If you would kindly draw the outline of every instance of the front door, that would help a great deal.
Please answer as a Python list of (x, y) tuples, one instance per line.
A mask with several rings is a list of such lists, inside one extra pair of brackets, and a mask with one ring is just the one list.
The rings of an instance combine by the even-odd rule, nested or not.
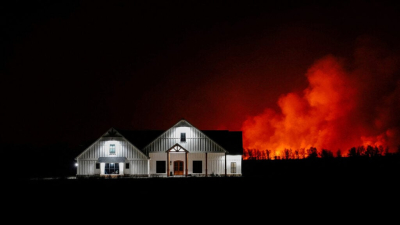
[(174, 175), (183, 175), (183, 161), (174, 161)]

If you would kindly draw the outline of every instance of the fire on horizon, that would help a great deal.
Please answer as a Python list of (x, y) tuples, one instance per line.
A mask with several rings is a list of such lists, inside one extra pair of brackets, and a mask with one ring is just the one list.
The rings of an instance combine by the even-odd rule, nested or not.
[(350, 148), (361, 146), (367, 147), (368, 145), (393, 152), (397, 151), (400, 145), (399, 115), (400, 111), (400, 80), (398, 76), (399, 58), (382, 49), (371, 47), (366, 39), (367, 45), (361, 46), (355, 51), (353, 63), (348, 60), (329, 55), (318, 60), (310, 67), (306, 75), (308, 82), (308, 87), (301, 92), (292, 92), (281, 95), (278, 101), (280, 111), (275, 111), (269, 108), (265, 108), (264, 112), (255, 116), (249, 116), (243, 123), (242, 129), (245, 149), (255, 149), (261, 151), (271, 150), (271, 156), (283, 157), (283, 151), (287, 149), (302, 151), (314, 146), (319, 151), (323, 149), (336, 153), (340, 151), (341, 155), (346, 156)]
[(76, 146), (96, 138), (111, 127), (135, 130), (166, 130), (183, 117), (201, 130), (226, 130), (243, 132), (243, 147), (247, 149), (270, 150), (272, 156), (282, 156), (284, 149), (300, 150), (315, 147), (319, 151), (325, 149), (335, 153), (339, 150), (344, 157), (350, 148), (370, 145), (396, 152), (400, 143), (400, 59), (399, 4), (379, 1), (322, 2), (298, 1), (292, 2), (200, 1), (122, 1), (58, 1), (54, 2), (32, 1), (24, 3), (11, 1), (3, 7), (4, 39), (0, 44), (0, 74), (4, 85), (0, 88), (3, 97), (2, 126), (0, 137), (2, 143), (23, 144), (30, 146), (69, 145)]

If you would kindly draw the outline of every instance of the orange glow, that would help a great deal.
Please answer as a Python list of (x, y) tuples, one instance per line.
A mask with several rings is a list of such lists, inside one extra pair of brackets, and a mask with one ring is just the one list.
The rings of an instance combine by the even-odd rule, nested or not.
[[(315, 146), (318, 150), (325, 149), (335, 153), (340, 150), (342, 156), (346, 156), (350, 148), (365, 145), (389, 147), (389, 152), (395, 152), (399, 145), (400, 134), (399, 130), (400, 80), (393, 73), (397, 67), (393, 65), (396, 61), (391, 56), (381, 57), (376, 57), (372, 54), (365, 54), (372, 49), (364, 46), (356, 51), (355, 69), (350, 71), (342, 59), (329, 55), (317, 61), (311, 66), (306, 74), (309, 84), (307, 88), (300, 93), (291, 92), (281, 96), (278, 101), (279, 112), (266, 108), (261, 114), (247, 117), (242, 126), (244, 149), (256, 149), (262, 151), (271, 150), (270, 157), (274, 158), (275, 156), (284, 157), (283, 150), (288, 149), (298, 152)], [(386, 67), (382, 68), (382, 61)], [(307, 153), (302, 153), (304, 157)]]

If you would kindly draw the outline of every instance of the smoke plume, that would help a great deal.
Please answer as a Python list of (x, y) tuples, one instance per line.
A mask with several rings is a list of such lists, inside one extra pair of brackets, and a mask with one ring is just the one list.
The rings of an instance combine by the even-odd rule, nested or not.
[(357, 47), (351, 59), (337, 57), (333, 55), (328, 55), (316, 61), (307, 71), (308, 87), (299, 93), (292, 92), (282, 95), (277, 102), (281, 111), (275, 111), (267, 107), (261, 114), (248, 117), (242, 125), (244, 149), (271, 150), (273, 155), (281, 156), (284, 149), (307, 149), (314, 146), (319, 150), (324, 149), (334, 152), (340, 151), (345, 156), (350, 148), (365, 145), (389, 147), (389, 152), (395, 152), (400, 144), (400, 97), (399, 58), (373, 39), (364, 37), (357, 40)]

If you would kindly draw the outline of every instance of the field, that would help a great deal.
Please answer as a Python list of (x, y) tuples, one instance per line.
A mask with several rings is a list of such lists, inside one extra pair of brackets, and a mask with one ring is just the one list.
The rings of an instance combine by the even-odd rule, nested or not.
[(59, 213), (67, 208), (74, 208), (95, 213), (109, 207), (125, 211), (132, 209), (145, 214), (151, 209), (156, 209), (165, 212), (174, 207), (178, 207), (180, 212), (192, 213), (206, 207), (208, 211), (215, 207), (219, 213), (225, 213), (240, 208), (240, 213), (247, 214), (268, 212), (281, 213), (292, 210), (305, 213), (322, 212), (336, 214), (342, 216), (347, 213), (358, 212), (365, 213), (369, 210), (376, 212), (384, 209), (385, 213), (398, 209), (399, 191), (399, 158), (373, 160), (368, 159), (352, 160), (346, 159), (329, 161), (315, 160), (243, 161), (243, 177), (198, 177), (176, 178), (94, 179), (28, 179), (13, 181), (11, 185), (7, 185), (10, 191), (3, 192), (13, 199), (12, 204), (18, 203), (20, 209), (32, 212), (45, 208), (49, 211)]
[(162, 189), (169, 190), (173, 193), (179, 192), (184, 193), (198, 192), (199, 193), (214, 193), (214, 190), (222, 190), (226, 193), (244, 196), (252, 196), (256, 194), (260, 196), (269, 196), (268, 192), (277, 193), (281, 192), (293, 194), (297, 192), (304, 192), (310, 195), (314, 193), (323, 194), (324, 189), (329, 196), (329, 191), (344, 192), (356, 189), (361, 193), (364, 186), (369, 186), (379, 183), (381, 189), (385, 186), (390, 187), (396, 185), (400, 174), (399, 170), (400, 162), (399, 157), (383, 157), (374, 159), (369, 158), (351, 159), (348, 158), (324, 160), (320, 159), (312, 160), (247, 160), (243, 161), (243, 177), (219, 177), (149, 178), (92, 179), (69, 179), (65, 178), (51, 179), (23, 179), (16, 181), (16, 184), (29, 187), (33, 190), (41, 192), (60, 189), (65, 189), (69, 192), (75, 192), (78, 194), (83, 188), (95, 191), (100, 187), (114, 187), (119, 186), (130, 187), (129, 191), (137, 191), (143, 193), (152, 193)]

